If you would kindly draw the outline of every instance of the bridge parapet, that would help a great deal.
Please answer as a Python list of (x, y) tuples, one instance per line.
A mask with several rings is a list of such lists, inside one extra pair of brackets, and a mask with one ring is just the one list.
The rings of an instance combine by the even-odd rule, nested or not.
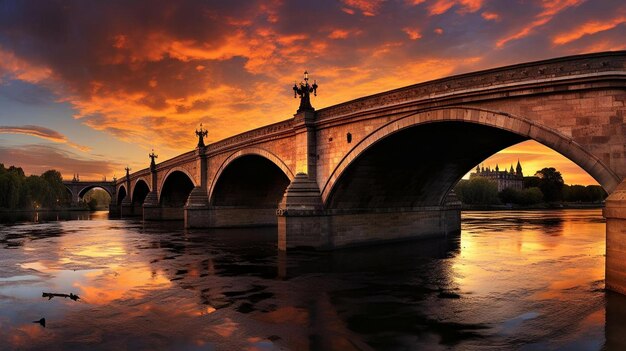
[(626, 51), (618, 51), (565, 57), (535, 62), (525, 63), (453, 76), (417, 84), (361, 98), (318, 110), (316, 116), (318, 121), (332, 118), (372, 108), (378, 108), (418, 100), (458, 94), (466, 90), (479, 91), (484, 91), (494, 88), (500, 89), (508, 87), (513, 87), (541, 81), (546, 81), (552, 84), (559, 81), (580, 77), (600, 75), (609, 75), (614, 72), (623, 75), (626, 68)]
[(207, 146), (207, 154), (212, 154), (224, 151), (229, 149), (238, 147), (244, 144), (248, 146), (260, 140), (265, 141), (271, 140), (273, 138), (278, 138), (283, 136), (287, 133), (291, 133), (293, 130), (294, 123), (293, 119), (283, 121), (279, 122), (236, 135), (211, 144)]

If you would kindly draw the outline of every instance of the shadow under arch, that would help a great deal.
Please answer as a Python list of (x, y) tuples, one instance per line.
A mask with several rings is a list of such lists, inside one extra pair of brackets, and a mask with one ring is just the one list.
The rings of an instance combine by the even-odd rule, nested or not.
[[(525, 140), (532, 139), (558, 152), (575, 163), (592, 176), (609, 193), (620, 183), (620, 178), (596, 157), (570, 138), (552, 129), (540, 125), (530, 120), (504, 113), (469, 107), (459, 106), (415, 112), (385, 124), (371, 133), (353, 147), (339, 163), (322, 188), (322, 199), (326, 208), (361, 207), (371, 205), (373, 200), (361, 196), (357, 199), (347, 200), (339, 198), (369, 188), (377, 179), (365, 180), (366, 172), (375, 172), (376, 167), (390, 166), (388, 173), (395, 168), (399, 177), (405, 172), (419, 170), (419, 166), (436, 166), (440, 168), (432, 171), (438, 179), (424, 174), (418, 174), (411, 185), (399, 189), (396, 195), (422, 196), (422, 201), (396, 203), (394, 207), (441, 205), (449, 191), (464, 174), (484, 159), (500, 150)], [(379, 180), (392, 180), (394, 174), (380, 174)], [(454, 160), (444, 160), (455, 153), (463, 155)], [(386, 195), (375, 192), (368, 197), (373, 198)], [(437, 196), (424, 197), (427, 190)], [(411, 166), (409, 162), (423, 162), (423, 164)], [(400, 179), (394, 179), (394, 183), (401, 183)], [(437, 163), (437, 157), (443, 162)]]
[(184, 220), (184, 207), (191, 192), (196, 185), (189, 173), (181, 169), (172, 169), (167, 174), (163, 181), (159, 195), (159, 203), (161, 207), (161, 219), (166, 220)]
[(104, 190), (111, 198), (112, 200), (113, 198), (113, 194), (107, 189), (98, 185), (89, 185), (91, 186), (87, 186), (80, 190), (78, 194), (78, 198), (81, 199), (83, 198), (85, 194), (91, 190), (96, 188)]
[(210, 189), (209, 202), (213, 215), (213, 226), (221, 227), (271, 225), (277, 225), (276, 209), (293, 177), (293, 173), (289, 169), (280, 159), (266, 150), (250, 148), (241, 150), (230, 155), (222, 164), (215, 176)]
[(213, 178), (209, 187), (208, 196), (211, 201), (216, 185), (225, 169), (232, 163), (241, 157), (254, 155), (262, 157), (272, 162), (277, 167), (282, 170), (286, 177), (291, 181), (294, 179), (294, 174), (289, 168), (279, 157), (268, 151), (260, 148), (244, 148), (233, 153), (224, 160)]
[[(194, 187), (198, 186), (199, 185), (194, 177), (190, 172), (185, 169), (181, 167), (175, 167), (171, 169), (167, 171), (167, 172), (162, 179), (158, 186), (158, 194), (160, 195), (162, 192), (165, 184), (167, 180), (173, 173), (178, 172), (184, 173), (189, 179), (192, 183)], [(160, 198), (159, 196), (159, 200), (160, 202)]]
[(120, 205), (127, 195), (127, 190), (125, 185), (121, 185), (117, 190), (117, 196), (116, 200), (118, 205)]
[(134, 182), (131, 198), (133, 206), (134, 213), (141, 213), (142, 207), (146, 197), (150, 191), (150, 187), (147, 181), (143, 178), (139, 178)]

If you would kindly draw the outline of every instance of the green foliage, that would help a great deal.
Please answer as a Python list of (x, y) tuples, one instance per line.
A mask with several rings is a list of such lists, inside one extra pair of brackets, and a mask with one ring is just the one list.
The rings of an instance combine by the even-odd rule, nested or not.
[(535, 176), (527, 176), (529, 177), (524, 177), (523, 182), (523, 188), (539, 187), (540, 181), (541, 181), (539, 177)]
[(543, 201), (543, 194), (538, 187), (532, 187), (525, 189), (519, 190), (511, 188), (507, 188), (502, 190), (499, 194), (500, 200), (504, 203), (508, 203), (522, 205), (532, 205), (540, 203)]
[(40, 176), (33, 175), (26, 177), (22, 168), (12, 166), (7, 168), (2, 164), (0, 164), (0, 208), (11, 209), (55, 208), (70, 200), (65, 187), (62, 183), (62, 178), (59, 172), (52, 170), (46, 172)]
[[(90, 190), (83, 196), (83, 200), (89, 205), (90, 209), (104, 208), (107, 208), (111, 201), (111, 197), (106, 191), (99, 188), (95, 188)], [(92, 208), (91, 204), (93, 200), (94, 204), (94, 208)]]
[(499, 201), (498, 196), (497, 185), (485, 178), (481, 177), (475, 177), (469, 180), (461, 180), (456, 186), (454, 190), (461, 201), (466, 204), (497, 204)]
[(539, 178), (539, 182), (538, 186), (541, 190), (544, 196), (544, 199), (548, 202), (560, 201), (562, 198), (562, 190), (564, 183), (561, 173), (551, 166), (550, 168), (544, 168), (536, 172), (535, 176)]
[(91, 198), (87, 203), (88, 206), (91, 211), (96, 210), (98, 206), (98, 202), (95, 198)]
[(595, 185), (581, 186), (583, 185), (564, 185), (563, 190), (563, 200), (570, 202), (600, 202), (604, 200), (607, 196), (607, 194), (602, 187)]

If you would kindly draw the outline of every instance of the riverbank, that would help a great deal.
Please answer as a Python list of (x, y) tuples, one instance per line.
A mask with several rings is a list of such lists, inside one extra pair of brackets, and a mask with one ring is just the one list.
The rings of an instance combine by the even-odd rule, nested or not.
[[(25, 213), (44, 213), (57, 212), (80, 211), (93, 211), (88, 208), (82, 207), (74, 207), (70, 208), (48, 209), (12, 209), (14, 210), (6, 209), (0, 209), (0, 214)], [(96, 209), (97, 212), (101, 209)], [(106, 208), (101, 210), (107, 210)]]
[(483, 211), (510, 210), (547, 210), (570, 209), (600, 209), (604, 208), (604, 203), (569, 203), (565, 202), (563, 203), (544, 203), (525, 206), (521, 205), (509, 204), (477, 205), (467, 204), (462, 204), (462, 210)]

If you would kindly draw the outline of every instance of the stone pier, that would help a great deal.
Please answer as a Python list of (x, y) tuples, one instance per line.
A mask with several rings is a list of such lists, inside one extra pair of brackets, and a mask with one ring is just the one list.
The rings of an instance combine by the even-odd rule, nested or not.
[(617, 188), (606, 200), (603, 214), (606, 220), (606, 288), (626, 295), (626, 179)]

